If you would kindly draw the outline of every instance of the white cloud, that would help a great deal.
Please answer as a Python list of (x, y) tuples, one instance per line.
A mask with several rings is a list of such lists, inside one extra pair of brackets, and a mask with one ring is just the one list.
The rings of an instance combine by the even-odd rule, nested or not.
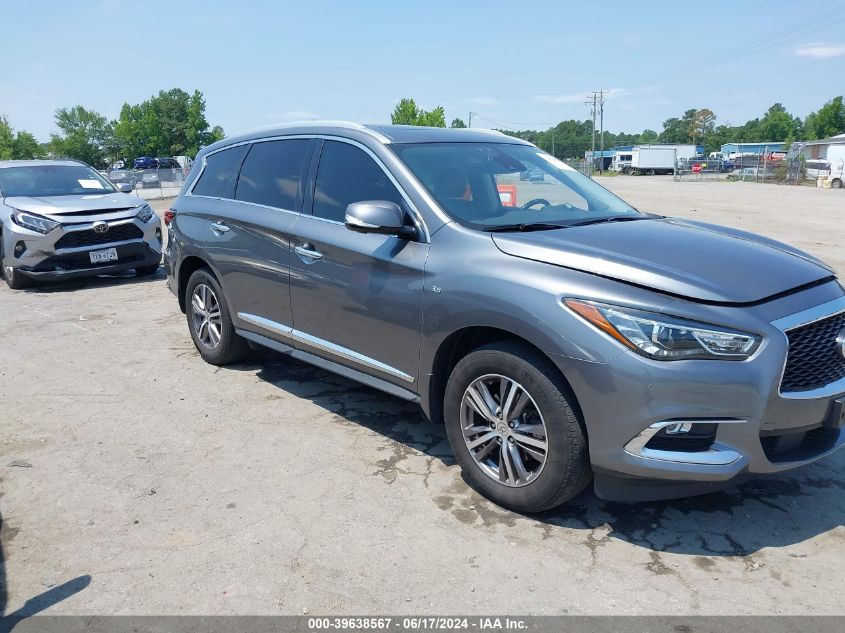
[(462, 103), (468, 105), (472, 106), (485, 107), (493, 107), (499, 105), (500, 101), (494, 98), (490, 97), (477, 97), (469, 98), (462, 100)]
[(815, 58), (816, 59), (829, 59), (839, 57), (845, 55), (845, 44), (810, 43), (801, 45), (795, 48), (793, 52), (798, 56)]

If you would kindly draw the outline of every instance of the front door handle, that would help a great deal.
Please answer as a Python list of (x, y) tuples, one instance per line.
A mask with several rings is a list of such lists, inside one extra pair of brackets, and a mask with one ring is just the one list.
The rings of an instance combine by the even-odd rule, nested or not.
[(229, 231), (231, 229), (225, 223), (221, 222), (215, 222), (211, 224), (212, 230), (218, 233), (224, 233)]
[(307, 244), (296, 246), (294, 249), (297, 255), (306, 258), (317, 260), (322, 258), (323, 254), (318, 251), (310, 244), (306, 243)]

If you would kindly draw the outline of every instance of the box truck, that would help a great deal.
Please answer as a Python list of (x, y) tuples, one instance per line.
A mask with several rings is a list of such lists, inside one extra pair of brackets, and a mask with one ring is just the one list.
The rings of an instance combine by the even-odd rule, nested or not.
[(628, 173), (635, 175), (641, 175), (670, 174), (674, 173), (676, 153), (676, 148), (667, 146), (636, 146), (632, 149), (631, 156), (631, 162), (628, 168)]

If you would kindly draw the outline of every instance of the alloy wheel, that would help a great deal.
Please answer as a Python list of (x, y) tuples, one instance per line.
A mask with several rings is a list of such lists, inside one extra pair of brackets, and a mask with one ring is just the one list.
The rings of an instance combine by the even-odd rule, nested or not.
[(194, 289), (191, 300), (192, 322), (197, 338), (206, 349), (213, 350), (220, 344), (222, 327), (221, 312), (218, 298), (212, 288), (201, 282)]
[(534, 481), (542, 470), (547, 460), (548, 448), (546, 425), (535, 401), (524, 387), (512, 379), (498, 374), (487, 374), (473, 381), (466, 389), (461, 404), (461, 428), (467, 449), (481, 470), (490, 478), (508, 487), (521, 487)]

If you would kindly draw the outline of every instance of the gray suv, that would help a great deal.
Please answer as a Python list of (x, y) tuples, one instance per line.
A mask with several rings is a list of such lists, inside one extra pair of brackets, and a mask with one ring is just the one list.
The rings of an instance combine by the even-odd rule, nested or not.
[(6, 282), (11, 289), (23, 289), (36, 280), (55, 280), (103, 274), (133, 269), (140, 275), (154, 274), (161, 264), (162, 232), (160, 220), (146, 202), (136, 196), (126, 194), (133, 188), (128, 184), (115, 186), (89, 165), (73, 160), (54, 161), (38, 160), (34, 161), (0, 161), (0, 261)]
[[(573, 498), (592, 480), (601, 498), (631, 501), (699, 494), (753, 476), (783, 471), (826, 456), (843, 444), (845, 377), (845, 292), (831, 269), (813, 257), (785, 244), (737, 230), (640, 212), (555, 158), (528, 143), (493, 132), (324, 122), (275, 128), (227, 139), (202, 150), (181, 194), (165, 217), (172, 233), (164, 253), (169, 285), (177, 297), (196, 347), (207, 362), (220, 365), (240, 360), (257, 343), (420, 404), (431, 421), (444, 424), (452, 449), (469, 482), (491, 500), (520, 512), (542, 511)], [(543, 178), (521, 179), (527, 170)]]

